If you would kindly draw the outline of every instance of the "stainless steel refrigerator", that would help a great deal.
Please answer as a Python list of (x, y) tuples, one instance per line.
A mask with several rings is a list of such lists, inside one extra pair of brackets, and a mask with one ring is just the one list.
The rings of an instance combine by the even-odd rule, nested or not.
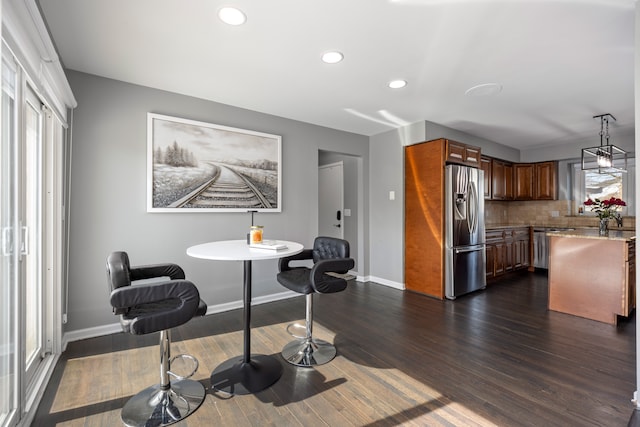
[(484, 211), (484, 179), (482, 170), (465, 166), (455, 165), (446, 165), (445, 171), (445, 298), (454, 299), (459, 296), (486, 287), (486, 261)]

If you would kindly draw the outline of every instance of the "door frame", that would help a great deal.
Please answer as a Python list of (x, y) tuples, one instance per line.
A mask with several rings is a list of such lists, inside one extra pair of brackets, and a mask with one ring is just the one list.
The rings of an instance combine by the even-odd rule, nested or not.
[(344, 161), (335, 162), (318, 166), (318, 213), (318, 228), (319, 234), (321, 234), (320, 225), (320, 207), (324, 201), (320, 199), (321, 195), (327, 193), (320, 191), (321, 182), (320, 177), (320, 170), (325, 169), (333, 168), (339, 166), (341, 171), (340, 200), (340, 207), (339, 211), (341, 212), (340, 227), (340, 238), (344, 239), (345, 231), (344, 208)]
[(343, 172), (344, 181), (343, 190), (348, 199), (344, 201), (344, 207), (356, 207), (349, 220), (345, 221), (347, 217), (343, 215), (343, 222), (350, 222), (348, 226), (343, 228), (344, 235), (351, 244), (351, 256), (355, 261), (356, 265), (351, 273), (357, 276), (356, 280), (362, 282), (368, 280), (368, 261), (365, 255), (368, 250), (365, 246), (365, 240), (368, 241), (366, 226), (368, 222), (368, 212), (365, 207), (366, 195), (368, 190), (365, 177), (367, 171), (364, 156), (356, 154), (351, 154), (328, 149), (318, 149), (318, 161), (325, 156), (329, 164), (342, 160), (344, 165)]

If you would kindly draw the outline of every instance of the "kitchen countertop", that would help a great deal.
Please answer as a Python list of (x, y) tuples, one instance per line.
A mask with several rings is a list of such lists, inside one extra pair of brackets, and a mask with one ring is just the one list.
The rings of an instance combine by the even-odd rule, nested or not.
[(528, 225), (485, 225), (485, 230), (489, 230), (508, 229), (528, 227), (530, 226)]
[[(540, 224), (528, 225), (522, 224), (518, 225), (510, 224), (494, 224), (492, 225), (485, 225), (485, 229), (487, 230), (508, 229), (526, 227), (532, 226), (535, 229), (551, 229), (566, 230), (570, 229), (575, 230), (598, 230), (598, 227), (581, 226), (559, 225)], [(610, 231), (620, 231), (635, 232), (635, 227), (617, 227), (614, 225), (610, 227)]]
[(614, 229), (610, 229), (609, 234), (605, 236), (599, 234), (598, 228), (578, 228), (574, 230), (559, 231), (547, 232), (547, 236), (570, 237), (594, 239), (609, 240), (621, 240), (625, 241), (630, 240), (635, 240), (636, 235), (635, 231), (623, 231)]

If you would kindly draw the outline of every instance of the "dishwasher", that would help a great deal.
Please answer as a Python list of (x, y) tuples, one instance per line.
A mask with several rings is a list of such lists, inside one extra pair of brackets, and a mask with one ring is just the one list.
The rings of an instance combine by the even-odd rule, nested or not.
[(534, 230), (534, 258), (533, 262), (535, 268), (548, 269), (549, 257), (549, 239), (548, 232), (563, 231), (568, 231), (575, 230), (572, 228), (558, 228), (554, 227), (552, 228), (536, 227)]

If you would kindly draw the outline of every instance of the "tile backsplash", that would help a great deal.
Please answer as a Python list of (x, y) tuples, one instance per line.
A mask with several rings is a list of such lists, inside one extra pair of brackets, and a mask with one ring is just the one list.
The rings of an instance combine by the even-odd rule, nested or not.
[[(598, 218), (591, 215), (576, 215), (577, 209), (576, 202), (569, 200), (543, 201), (495, 201), (485, 200), (485, 222), (487, 226), (504, 225), (528, 225), (570, 227), (598, 227)], [(635, 217), (623, 217), (623, 227), (635, 227)], [(613, 221), (610, 227), (615, 225), (615, 221)]]

